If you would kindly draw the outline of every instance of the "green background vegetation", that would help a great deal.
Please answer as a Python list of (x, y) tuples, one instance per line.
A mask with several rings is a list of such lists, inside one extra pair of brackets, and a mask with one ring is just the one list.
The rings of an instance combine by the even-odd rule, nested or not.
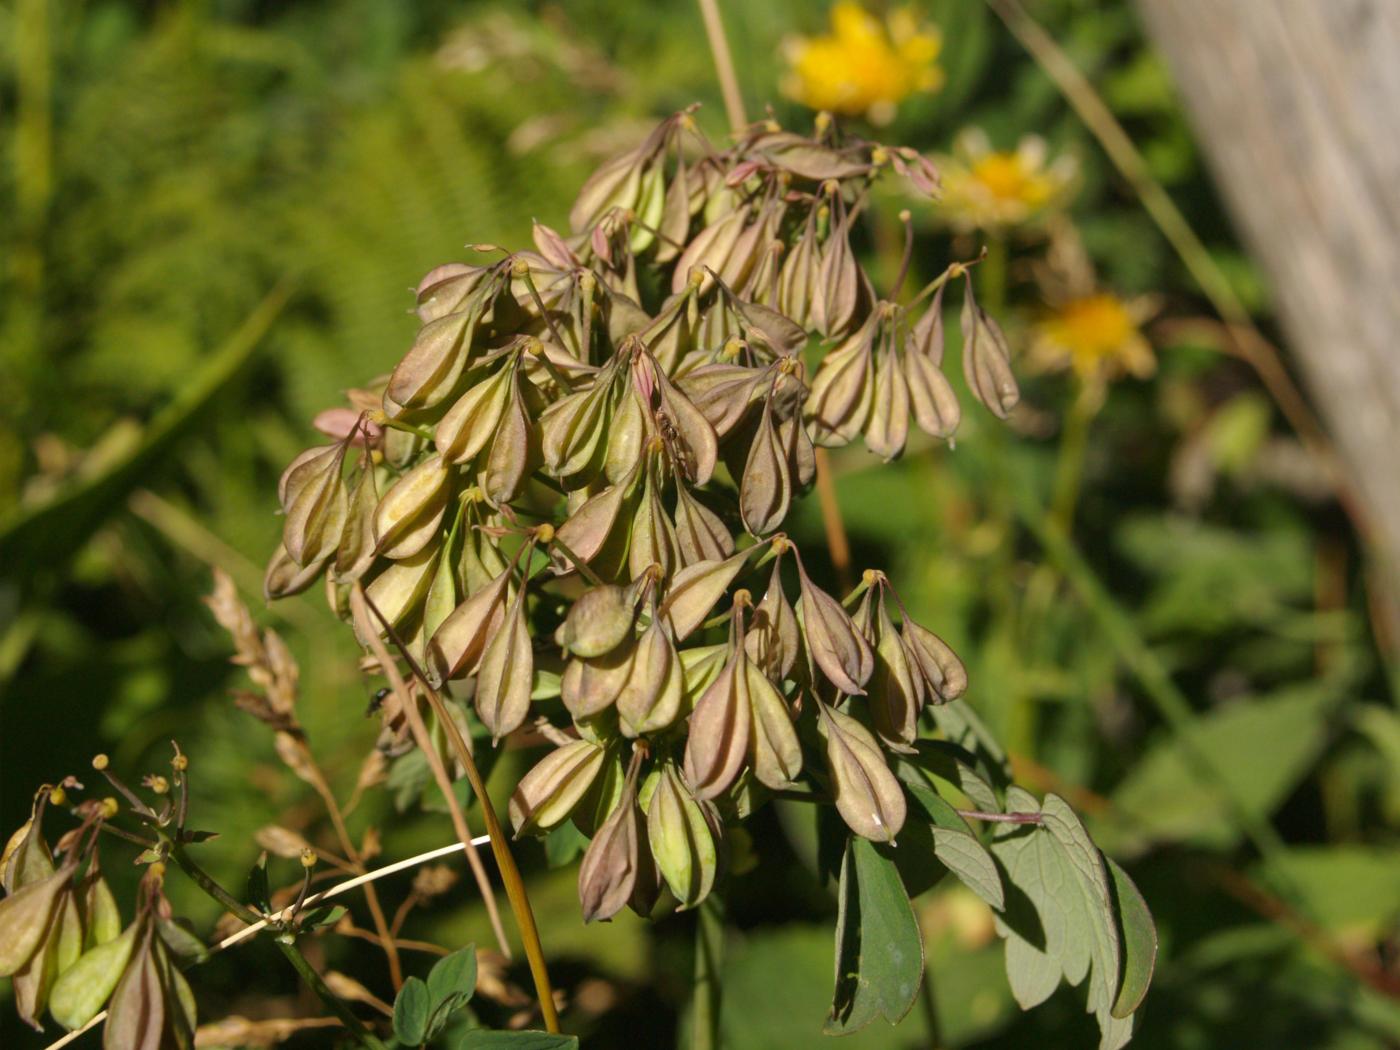
[[(699, 98), (702, 123), (719, 138), (723, 120), (697, 13), (688, 2), (457, 3), (13, 0), (0, 9), (0, 811), (5, 832), (21, 823), (34, 784), (84, 769), (95, 750), (130, 772), (163, 766), (173, 736), (191, 756), (195, 823), (221, 833), (203, 852), (211, 869), (236, 883), (256, 855), (255, 830), (315, 818), (310, 789), (282, 772), (268, 733), (231, 707), (227, 641), (201, 606), (211, 563), (221, 564), (303, 663), (302, 719), (344, 798), (375, 735), (350, 636), (314, 593), (260, 611), (261, 566), (280, 532), (273, 493), (280, 467), (312, 440), (309, 417), (397, 360), (414, 334), (409, 287), (470, 240), (524, 245), (532, 217), (559, 226), (588, 169), (662, 115)], [(1043, 545), (1042, 517), (1071, 386), (1061, 378), (1027, 378), (1031, 425), (1008, 431), (970, 407), (955, 450), (924, 448), (885, 468), (859, 448), (837, 457), (842, 505), (860, 566), (885, 567), (919, 619), (949, 639), (969, 663), (972, 703), (1023, 763), (1022, 781), (1066, 794), (1142, 887), (1163, 932), (1159, 970), (1134, 1047), (1377, 1049), (1400, 1041), (1400, 1002), (1375, 990), (1395, 952), (1400, 903), (1400, 716), (1367, 616), (1362, 554), (1341, 510), (1309, 480), (1317, 473), (1245, 366), (1210, 347), (1160, 336), (1157, 377), (1117, 385), (1092, 429), (1074, 543)], [(946, 89), (907, 104), (883, 139), (937, 151), (974, 123), (1004, 147), (1031, 131), (1079, 157), (1083, 176), (1072, 212), (1106, 287), (1162, 295), (1167, 317), (1207, 312), (1178, 262), (1047, 80), (977, 2), (942, 0), (924, 5), (945, 31)], [(833, 898), (807, 866), (802, 819), (770, 807), (754, 828), (760, 867), (734, 884), (724, 1026), (733, 1050), (815, 1045), (830, 995)], [(571, 1018), (589, 1046), (670, 1046), (688, 994), (691, 917), (582, 928), (571, 867), (550, 872), (537, 845), (519, 848), (557, 980), (584, 1004)], [(1231, 237), (1166, 75), (1126, 4), (1054, 0), (1035, 9), (1095, 82), (1267, 329), (1270, 305), (1252, 266)], [(928, 941), (933, 1002), (892, 1033), (877, 1026), (840, 1047), (927, 1047), (931, 1012), (951, 1047), (1090, 1046), (1094, 1026), (1068, 991), (1026, 1017), (1011, 1002), (989, 920), (946, 882), (916, 900)], [(818, 3), (726, 4), (746, 99), (796, 126), (810, 117), (778, 96), (780, 38), (823, 26)], [(203, 1017), (297, 1011), (293, 979), (263, 944), (216, 959), (195, 980)], [(395, 818), (391, 793), (377, 792), (352, 820), (381, 826), (390, 859), (450, 840), (441, 813)], [(417, 915), (407, 930), (453, 944), (490, 939), (468, 879), (445, 902)], [(1043, 246), (1014, 240), (1005, 318), (1013, 337), (1040, 304), (1027, 268)], [(380, 958), (367, 945), (326, 939), (323, 959), (389, 996)], [(1239, 833), (1238, 810), (1272, 821), (1286, 845), (1265, 861)], [(943, 266), (949, 246), (922, 214), (916, 268), (925, 280)], [(43, 1046), (5, 1011), (0, 1043)], [(497, 764), (492, 785), (505, 792), (525, 760), (513, 753)], [(178, 897), (203, 930), (216, 918), (207, 899)], [(813, 497), (798, 527), (814, 548), (822, 535)], [(1225, 792), (1190, 759), (1201, 752), (1224, 774)], [(1189, 706), (1186, 722), (1163, 717), (1177, 700)]]

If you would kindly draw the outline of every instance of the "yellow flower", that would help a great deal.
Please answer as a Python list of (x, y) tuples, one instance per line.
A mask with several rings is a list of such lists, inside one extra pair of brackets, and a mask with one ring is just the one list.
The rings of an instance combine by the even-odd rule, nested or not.
[(1048, 164), (1045, 141), (1035, 136), (1024, 137), (1014, 151), (994, 151), (985, 133), (976, 128), (962, 132), (955, 141), (952, 155), (937, 159), (943, 175), (943, 197), (939, 207), (957, 229), (1000, 229), (1025, 223), (1064, 202), (1078, 169), (1073, 158), (1065, 154)]
[(1083, 380), (1110, 381), (1128, 373), (1142, 379), (1155, 371), (1155, 356), (1139, 327), (1153, 312), (1151, 301), (1143, 299), (1125, 301), (1108, 292), (1098, 292), (1066, 301), (1035, 325), (1029, 352), (1031, 364), (1047, 371), (1070, 369)]
[(911, 8), (896, 9), (884, 22), (852, 0), (839, 0), (830, 10), (831, 33), (822, 36), (793, 38), (784, 45), (790, 70), (783, 83), (784, 94), (811, 108), (855, 116), (864, 115), (875, 124), (885, 124), (894, 118), (898, 103), (916, 92), (936, 91), (943, 83), (943, 71), (935, 64), (943, 43), (937, 28), (921, 23)]

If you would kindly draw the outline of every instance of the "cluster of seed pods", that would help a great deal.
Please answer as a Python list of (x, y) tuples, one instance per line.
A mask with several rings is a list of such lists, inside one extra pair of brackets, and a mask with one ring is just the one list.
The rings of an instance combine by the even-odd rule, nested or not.
[[(890, 172), (926, 195), (937, 191), (937, 172), (917, 153), (844, 137), (824, 118), (810, 138), (759, 122), (719, 152), (699, 132), (688, 110), (665, 120), (638, 148), (603, 165), (582, 187), (566, 236), (537, 223), (533, 250), (512, 253), (477, 244), (489, 262), (439, 266), (418, 287), (419, 334), (392, 373), (316, 420), (333, 442), (303, 452), (280, 479), (285, 534), (266, 576), (269, 597), (294, 593), (323, 578), (333, 607), (344, 613), (354, 586), (437, 684), (467, 702), (496, 741), (527, 724), (557, 744), (516, 787), (509, 812), (517, 834), (543, 834), (571, 819), (591, 839), (579, 875), (585, 918), (607, 918), (626, 905), (649, 913), (664, 886), (683, 908), (705, 899), (725, 861), (725, 829), (771, 794), (808, 781), (832, 801), (854, 834), (889, 842), (904, 821), (905, 797), (886, 756), (912, 748), (922, 708), (956, 698), (966, 686), (962, 665), (943, 641), (908, 617), (888, 579), (872, 570), (843, 602), (815, 585), (781, 523), (816, 472), (816, 448), (862, 441), (883, 460), (903, 452), (912, 422), (933, 437), (950, 438), (961, 412), (943, 370), (942, 299), (948, 283), (965, 278), (962, 363), (969, 390), (999, 417), (1018, 399), (1001, 331), (973, 300), (966, 267), (956, 262), (905, 304), (877, 296), (851, 241), (876, 179)], [(401, 732), (386, 711), (386, 735)]]

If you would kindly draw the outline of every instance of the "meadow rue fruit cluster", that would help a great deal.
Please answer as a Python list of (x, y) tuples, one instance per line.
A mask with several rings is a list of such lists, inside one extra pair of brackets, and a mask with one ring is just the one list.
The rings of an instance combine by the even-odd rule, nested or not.
[[(861, 441), (883, 460), (901, 455), (913, 424), (938, 439), (952, 436), (962, 411), (943, 370), (943, 297), (950, 282), (964, 280), (963, 365), (970, 391), (999, 417), (1018, 400), (1005, 337), (974, 299), (968, 266), (956, 262), (905, 304), (895, 286), (882, 296), (858, 262), (851, 238), (876, 180), (889, 174), (932, 196), (939, 176), (923, 156), (844, 135), (823, 115), (809, 138), (761, 121), (717, 151), (685, 111), (666, 120), (637, 148), (605, 164), (582, 186), (565, 235), (537, 223), (532, 251), (475, 246), (489, 261), (437, 267), (418, 286), (419, 335), (392, 373), (317, 420), (333, 442), (304, 451), (282, 475), (283, 541), (266, 574), (269, 597), (291, 594), (324, 577), (332, 605), (344, 614), (353, 583), (435, 682), (467, 700), (495, 741), (539, 718), (567, 715), (568, 725), (548, 727), (557, 745), (516, 786), (509, 812), (516, 834), (545, 834), (571, 818), (591, 839), (579, 876), (585, 917), (606, 919), (628, 904), (649, 913), (663, 885), (684, 909), (705, 899), (726, 859), (726, 826), (811, 772), (855, 834), (892, 842), (905, 821), (905, 800), (887, 756), (914, 750), (921, 710), (961, 696), (967, 677), (950, 647), (908, 615), (887, 577), (872, 570), (844, 601), (817, 586), (782, 526), (794, 499), (813, 483), (817, 448)], [(386, 704), (387, 741), (405, 732), (397, 712)]]

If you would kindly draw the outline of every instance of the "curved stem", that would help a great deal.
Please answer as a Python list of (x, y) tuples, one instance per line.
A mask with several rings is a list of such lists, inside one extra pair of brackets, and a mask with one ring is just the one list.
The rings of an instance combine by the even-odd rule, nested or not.
[(732, 131), (739, 132), (747, 123), (742, 96), (739, 86), (731, 53), (729, 49), (717, 0), (698, 0), (725, 106), (726, 115)]

